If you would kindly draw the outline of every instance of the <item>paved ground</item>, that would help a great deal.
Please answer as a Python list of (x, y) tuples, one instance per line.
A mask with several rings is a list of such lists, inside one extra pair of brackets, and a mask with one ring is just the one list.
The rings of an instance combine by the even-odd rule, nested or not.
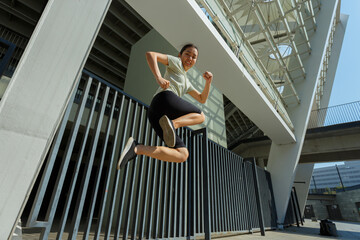
[(349, 222), (345, 222), (333, 221), (336, 225), (337, 231), (339, 236), (337, 237), (323, 236), (319, 235), (320, 229), (320, 222), (312, 222), (307, 219), (303, 226), (297, 227), (296, 226), (285, 228), (284, 230), (268, 231), (265, 232), (265, 236), (263, 236), (259, 233), (249, 234), (230, 237), (223, 238), (221, 239), (228, 240), (289, 240), (300, 240), (327, 239), (355, 240), (360, 240), (360, 223)]
[[(259, 233), (248, 234), (244, 234), (236, 236), (228, 237), (219, 237), (215, 239), (230, 240), (304, 240), (327, 239), (356, 240), (360, 240), (360, 223), (346, 222), (333, 221), (336, 225), (337, 231), (339, 236), (335, 237), (323, 236), (319, 235), (320, 229), (320, 222), (312, 222), (307, 219), (303, 226), (299, 227), (294, 226), (283, 229), (285, 230), (267, 231), (265, 232), (265, 236), (263, 236)], [(23, 234), (22, 239), (25, 240), (39, 240), (39, 234), (31, 233), (33, 234)], [(48, 240), (56, 240), (56, 235), (50, 234)], [(62, 239), (67, 239), (67, 233), (65, 233)], [(80, 235), (78, 239), (82, 239)]]

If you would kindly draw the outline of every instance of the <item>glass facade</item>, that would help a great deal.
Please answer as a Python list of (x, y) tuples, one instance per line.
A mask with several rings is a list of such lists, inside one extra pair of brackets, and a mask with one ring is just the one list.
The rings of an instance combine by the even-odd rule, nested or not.
[(360, 160), (356, 160), (358, 161), (353, 161), (345, 162), (341, 165), (318, 168), (314, 169), (310, 185), (310, 189), (334, 188), (342, 187), (341, 181), (345, 187), (349, 187), (360, 184)]

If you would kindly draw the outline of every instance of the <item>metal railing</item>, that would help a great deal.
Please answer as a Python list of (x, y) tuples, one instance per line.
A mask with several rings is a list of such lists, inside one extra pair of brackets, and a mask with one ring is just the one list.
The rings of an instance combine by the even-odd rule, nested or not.
[(333, 125), (351, 122), (360, 121), (360, 101), (355, 101), (357, 102), (353, 102), (325, 108), (314, 110), (311, 113), (308, 125), (308, 129)]
[[(4, 66), (0, 68), (0, 78), (2, 74), (3, 75), (4, 75), (11, 78), (16, 68), (25, 48), (28, 42), (28, 38), (17, 34), (1, 24), (0, 23), (0, 59), (2, 55), (3, 56), (4, 56), (5, 61), (3, 61)], [(7, 46), (5, 49), (1, 45), (3, 45), (10, 46), (11, 50), (11, 53), (7, 56), (3, 54), (5, 54), (4, 50), (7, 50)]]
[(146, 116), (148, 106), (135, 99), (85, 70), (63, 118), (22, 215), (22, 221), (27, 223), (23, 234), (38, 231), (38, 239), (98, 239), (129, 238), (133, 239), (192, 238), (203, 235), (207, 240), (213, 235), (232, 233), (249, 232), (259, 230), (263, 233), (266, 228), (276, 228), (276, 212), (271, 184), (270, 174), (254, 165), (254, 159), (246, 160), (215, 143), (207, 139), (206, 130), (193, 131), (187, 128), (177, 129), (178, 133), (183, 139), (190, 153), (189, 158), (185, 163), (169, 163), (142, 156), (131, 162), (121, 171), (116, 170), (116, 162), (121, 150), (129, 136), (133, 136), (141, 142), (148, 145), (157, 145), (162, 144), (151, 128)]
[(288, 226), (296, 223), (297, 227), (299, 227), (301, 223), (302, 226), (303, 224), (303, 213), (300, 212), (300, 209), (297, 195), (295, 187), (293, 187), (291, 192), (288, 204), (288, 206), (284, 221), (284, 226)]

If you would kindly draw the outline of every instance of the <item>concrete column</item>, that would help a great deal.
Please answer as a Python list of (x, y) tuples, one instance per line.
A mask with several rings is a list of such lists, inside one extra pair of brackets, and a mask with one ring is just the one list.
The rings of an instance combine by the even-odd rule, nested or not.
[(73, 91), (94, 41), (112, 0), (89, 0), (85, 1), (61, 0), (49, 0), (28, 44), (12, 79), (0, 103), (0, 150), (1, 154), (0, 165), (0, 239), (8, 239), (21, 213), (50, 145), (70, 97)]
[(270, 151), (269, 160), (267, 165), (267, 169), (271, 174), (277, 211), (279, 227), (283, 224), (289, 199), (295, 176), (296, 169), (301, 152), (310, 113), (315, 94), (317, 84), (327, 44), (331, 30), (331, 25), (336, 13), (336, 9), (338, 5), (338, 0), (322, 1), (322, 6), (317, 15), (317, 31), (313, 33), (311, 40), (312, 52), (310, 56), (303, 61), (307, 73), (305, 80), (299, 80), (294, 84), (301, 100), (300, 104), (288, 108), (288, 112), (294, 125), (294, 132), (296, 139), (296, 143), (280, 145), (273, 142)]
[(307, 198), (311, 180), (312, 175), (313, 171), (314, 165), (313, 163), (309, 164), (299, 164), (297, 167), (296, 174), (294, 182), (294, 186), (296, 190), (298, 198), (300, 211), (302, 215), (300, 216), (303, 216), (304, 210), (306, 203)]

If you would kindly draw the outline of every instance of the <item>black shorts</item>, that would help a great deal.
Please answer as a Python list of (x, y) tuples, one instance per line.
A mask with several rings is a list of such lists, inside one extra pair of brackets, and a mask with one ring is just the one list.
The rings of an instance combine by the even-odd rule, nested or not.
[[(162, 91), (154, 96), (150, 105), (148, 112), (148, 118), (153, 128), (158, 136), (163, 140), (163, 132), (161, 127), (159, 123), (159, 119), (165, 114), (171, 120), (175, 119), (187, 114), (192, 113), (197, 113), (201, 114), (201, 110), (192, 104), (181, 98), (172, 92), (170, 91)], [(173, 148), (177, 148), (186, 147), (186, 146), (180, 137), (176, 135), (176, 142)]]

